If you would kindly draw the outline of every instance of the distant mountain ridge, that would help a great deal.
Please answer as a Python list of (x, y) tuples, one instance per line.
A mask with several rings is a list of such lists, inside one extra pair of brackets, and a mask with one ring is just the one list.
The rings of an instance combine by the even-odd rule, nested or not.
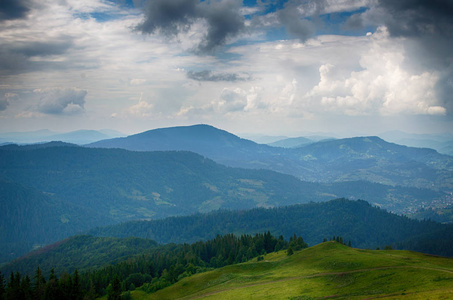
[(431, 149), (415, 148), (389, 143), (377, 137), (359, 137), (326, 141), (322, 141), (293, 149), (287, 149), (258, 144), (251, 141), (242, 139), (232, 134), (208, 125), (187, 126), (156, 129), (123, 138), (112, 139), (101, 141), (87, 145), (88, 147), (119, 148), (136, 151), (181, 150), (192, 151), (229, 166), (272, 170), (292, 175), (306, 181), (315, 181), (328, 182), (358, 180), (364, 180), (392, 185), (397, 184), (407, 186), (430, 188), (434, 186), (439, 189), (453, 189), (453, 157), (440, 154)]
[(36, 130), (38, 131), (24, 132), (12, 132), (0, 133), (0, 143), (17, 143), (21, 144), (42, 143), (54, 141), (58, 141), (81, 145), (90, 143), (101, 140), (122, 136), (125, 134), (112, 130), (80, 130), (63, 133), (60, 133), (48, 130)]
[(191, 151), (225, 164), (235, 166), (240, 166), (235, 161), (249, 161), (257, 157), (266, 156), (272, 156), (274, 152), (272, 147), (266, 145), (258, 144), (252, 141), (240, 138), (237, 136), (228, 132), (209, 125), (200, 124), (200, 125), (173, 127), (156, 129), (133, 135), (122, 138), (117, 138), (100, 141), (86, 145), (87, 147), (100, 148), (118, 148), (135, 151)]

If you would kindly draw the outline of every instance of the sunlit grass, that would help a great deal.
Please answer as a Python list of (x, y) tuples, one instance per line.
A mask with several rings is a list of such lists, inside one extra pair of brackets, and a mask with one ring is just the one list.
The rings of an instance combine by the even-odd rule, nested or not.
[(328, 242), (297, 252), (291, 256), (287, 256), (286, 251), (265, 255), (263, 260), (258, 262), (256, 258), (246, 263), (229, 266), (186, 278), (169, 287), (152, 294), (147, 294), (139, 290), (132, 292), (133, 299), (277, 299), (317, 299), (327, 297), (342, 299), (386, 298), (391, 299), (447, 299), (453, 293), (453, 259), (431, 256), (409, 251), (384, 251), (353, 249), (334, 242)]

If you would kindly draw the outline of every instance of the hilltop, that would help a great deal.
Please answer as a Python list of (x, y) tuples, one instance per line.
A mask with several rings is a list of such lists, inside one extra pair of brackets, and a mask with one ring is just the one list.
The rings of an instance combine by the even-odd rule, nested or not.
[(90, 147), (111, 148), (119, 148), (138, 151), (177, 150), (191, 151), (212, 159), (217, 162), (228, 166), (261, 169), (268, 169), (292, 175), (306, 181), (323, 182), (330, 182), (363, 180), (390, 185), (397, 185), (421, 188), (434, 188), (440, 190), (453, 190), (453, 157), (440, 154), (433, 149), (408, 147), (387, 142), (378, 137), (359, 137), (343, 139), (322, 141), (295, 148), (283, 148), (260, 144), (236, 136), (223, 130), (207, 125), (194, 125), (156, 129), (122, 138), (109, 139), (86, 145)]
[(265, 255), (261, 261), (253, 260), (249, 262), (230, 266), (185, 278), (173, 285), (151, 294), (146, 293), (147, 284), (140, 289), (131, 292), (132, 298), (149, 299), (241, 299), (245, 298), (258, 299), (315, 299), (328, 297), (346, 299), (383, 298), (414, 299), (441, 298), (453, 294), (453, 259), (428, 256), (419, 253), (407, 251), (387, 250), (383, 251), (354, 249), (335, 242), (326, 242), (321, 244), (302, 250), (289, 257), (284, 251)]

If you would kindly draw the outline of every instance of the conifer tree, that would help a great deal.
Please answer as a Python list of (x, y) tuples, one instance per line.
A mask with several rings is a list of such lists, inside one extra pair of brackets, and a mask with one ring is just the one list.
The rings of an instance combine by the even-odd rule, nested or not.
[(0, 300), (4, 300), (6, 296), (5, 293), (6, 292), (5, 289), (5, 282), (3, 274), (0, 271)]
[(36, 271), (35, 273), (33, 287), (33, 293), (34, 299), (43, 299), (44, 297), (46, 286), (46, 282), (41, 270), (39, 266), (38, 266)]

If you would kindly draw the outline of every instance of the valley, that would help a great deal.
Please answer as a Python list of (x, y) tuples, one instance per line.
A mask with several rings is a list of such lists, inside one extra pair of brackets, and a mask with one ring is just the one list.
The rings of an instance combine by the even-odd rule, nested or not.
[[(32, 277), (39, 265), (44, 276), (61, 276), (65, 280), (81, 276), (80, 293), (88, 293), (89, 281), (97, 280), (95, 295), (106, 295), (120, 269), (135, 261), (146, 279), (133, 289), (123, 286), (121, 291), (133, 299), (213, 298), (218, 299), (253, 295), (259, 298), (283, 298), (276, 286), (284, 285), (291, 300), (336, 296), (342, 298), (414, 296), (423, 298), (429, 291), (443, 295), (450, 292), (444, 284), (451, 279), (438, 273), (443, 271), (433, 266), (431, 255), (453, 257), (453, 228), (451, 224), (451, 206), (453, 202), (453, 158), (430, 149), (410, 147), (389, 143), (377, 137), (361, 137), (310, 142), (300, 139), (269, 145), (259, 144), (208, 125), (195, 125), (152, 130), (132, 136), (103, 140), (85, 146), (59, 142), (0, 146), (0, 269), (3, 274), (18, 272)], [(223, 243), (212, 255), (198, 258), (199, 252), (194, 252), (192, 262), (197, 271), (186, 261), (165, 259), (205, 245), (240, 239), (264, 239), (273, 241), (261, 250), (243, 245), (241, 252), (221, 252), (230, 247)], [(340, 255), (329, 267), (318, 269), (305, 262), (311, 250), (323, 257)], [(310, 248), (286, 255), (297, 235)], [(408, 276), (427, 283), (419, 290), (410, 281), (405, 286), (400, 279)], [(393, 278), (383, 289), (373, 290), (368, 282)], [(152, 273), (140, 268), (151, 261), (160, 266)], [(356, 248), (328, 241), (333, 235)], [(129, 284), (127, 274), (119, 277), (121, 285)], [(398, 253), (416, 264), (403, 264)], [(439, 258), (439, 264), (451, 264), (449, 258)], [(351, 256), (362, 263), (349, 265)], [(88, 274), (103, 274), (111, 272), (101, 279)], [(397, 249), (383, 252), (369, 249)], [(295, 273), (295, 269), (315, 271)], [(159, 262), (161, 253), (166, 261)], [(394, 259), (396, 264), (383, 262)], [(308, 286), (304, 291), (295, 287)]]

